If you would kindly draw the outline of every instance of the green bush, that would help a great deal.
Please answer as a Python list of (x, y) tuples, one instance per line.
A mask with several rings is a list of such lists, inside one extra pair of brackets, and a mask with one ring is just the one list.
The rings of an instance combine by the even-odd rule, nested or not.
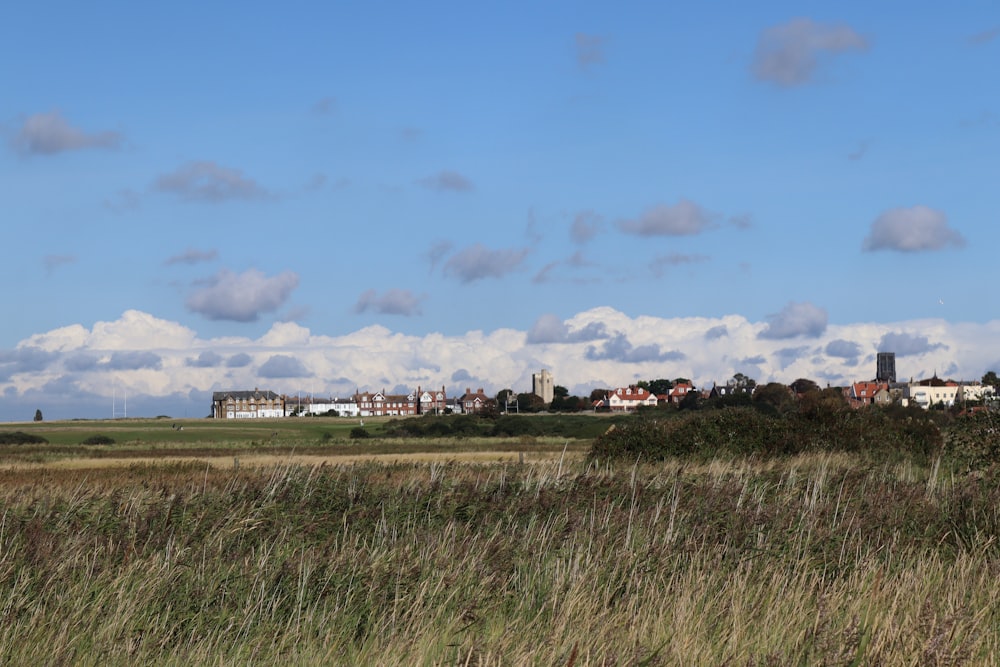
[(352, 428), (350, 432), (350, 439), (359, 439), (370, 438), (370, 433), (362, 427), (358, 426)]
[(109, 436), (101, 435), (96, 435), (86, 438), (88, 439), (83, 440), (81, 444), (86, 445), (111, 445), (115, 444), (115, 440)]
[(37, 435), (24, 433), (20, 431), (14, 432), (0, 433), (0, 445), (43, 444), (48, 444), (48, 440), (43, 437)]
[[(942, 432), (934, 416), (922, 411), (894, 411), (872, 408), (857, 410), (843, 409), (831, 404), (803, 402), (798, 410), (782, 414), (772, 409), (728, 408), (684, 412), (673, 418), (638, 418), (620, 425), (595, 439), (591, 452), (591, 457), (660, 460), (672, 457), (760, 456), (767, 457), (790, 455), (812, 451), (844, 451), (892, 458), (903, 455), (927, 462), (944, 453)], [(998, 452), (980, 453), (980, 458), (988, 458)]]

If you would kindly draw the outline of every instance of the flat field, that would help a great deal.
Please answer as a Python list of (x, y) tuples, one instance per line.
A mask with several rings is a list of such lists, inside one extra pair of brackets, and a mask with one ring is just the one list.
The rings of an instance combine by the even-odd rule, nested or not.
[[(353, 441), (340, 434), (324, 437), (334, 426), (306, 419), (247, 425), (165, 421), (13, 425), (10, 429), (43, 434), (51, 445), (7, 446), (0, 450), (0, 663), (13, 664), (826, 665), (1000, 665), (1000, 546), (1000, 472), (966, 475), (905, 460), (879, 464), (847, 454), (814, 454), (766, 460), (739, 458), (640, 465), (587, 459), (586, 442), (539, 438)], [(94, 433), (114, 437), (116, 445), (79, 446)]]

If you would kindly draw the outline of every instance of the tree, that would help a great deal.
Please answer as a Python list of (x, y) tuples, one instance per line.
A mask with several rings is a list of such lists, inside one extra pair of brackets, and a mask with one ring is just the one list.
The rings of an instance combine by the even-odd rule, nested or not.
[(674, 385), (670, 380), (662, 378), (648, 381), (646, 388), (654, 395), (659, 396), (669, 394)]
[(700, 392), (696, 390), (688, 390), (678, 405), (679, 410), (696, 410), (700, 409), (702, 401)]
[(591, 403), (601, 400), (605, 399), (608, 395), (612, 393), (611, 389), (596, 388), (591, 391), (589, 396)]
[(982, 384), (992, 386), (996, 390), (1000, 390), (1000, 379), (995, 371), (989, 370), (982, 378)]
[(791, 389), (795, 394), (800, 395), (815, 391), (819, 392), (819, 387), (815, 381), (804, 378), (797, 379), (789, 385)]
[(518, 410), (520, 412), (539, 412), (544, 410), (545, 405), (543, 399), (535, 394), (530, 392), (517, 394)]
[(555, 385), (553, 389), (553, 394), (554, 398), (565, 398), (569, 396), (569, 391), (565, 386)]
[(756, 386), (756, 381), (752, 378), (751, 378), (739, 372), (734, 375), (732, 379), (728, 384), (735, 387), (751, 390), (752, 391)]
[(35, 422), (39, 422), (43, 421), (43, 417), (42, 413), (40, 409), (36, 409), (35, 415), (34, 416), (34, 420)]
[(780, 383), (772, 382), (758, 388), (753, 395), (753, 401), (754, 405), (765, 412), (773, 414), (780, 414), (786, 412), (794, 402), (789, 388)]
[(515, 412), (518, 412), (518, 400), (512, 389), (507, 388), (500, 391), (496, 396), (496, 402), (501, 412), (509, 412), (512, 407)]

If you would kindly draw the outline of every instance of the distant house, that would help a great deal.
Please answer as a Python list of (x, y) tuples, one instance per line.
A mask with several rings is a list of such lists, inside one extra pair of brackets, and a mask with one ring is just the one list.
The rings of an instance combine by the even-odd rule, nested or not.
[(358, 406), (360, 416), (408, 416), (417, 414), (417, 396), (415, 392), (404, 395), (393, 395), (382, 392), (363, 392), (354, 395), (354, 399)]
[(694, 391), (694, 386), (689, 383), (679, 383), (672, 388), (669, 394), (669, 398), (670, 402), (676, 405), (681, 403), (686, 396), (688, 392)]
[(875, 381), (876, 382), (859, 382), (853, 383), (850, 387), (847, 395), (848, 403), (853, 407), (860, 407), (868, 405), (879, 405), (884, 406), (892, 403), (892, 397), (890, 392), (888, 383)]
[(754, 390), (754, 386), (747, 384), (739, 384), (730, 382), (724, 385), (713, 384), (712, 388), (708, 393), (707, 398), (715, 398), (741, 395), (748, 396), (752, 396)]
[(625, 412), (632, 411), (642, 406), (657, 406), (657, 396), (645, 389), (631, 384), (630, 386), (617, 388), (608, 394), (605, 404), (612, 412)]
[(417, 392), (417, 414), (444, 414), (448, 408), (448, 401), (445, 387), (443, 385), (439, 391), (422, 390), (418, 385)]
[(213, 392), (212, 407), (212, 418), (239, 419), (272, 418), (285, 416), (285, 398), (271, 391), (262, 391), (256, 388), (252, 391), (225, 391)]
[(467, 388), (465, 393), (459, 400), (463, 413), (468, 414), (473, 414), (485, 411), (494, 405), (495, 401), (484, 393), (483, 388), (479, 388), (476, 392), (472, 392), (471, 388)]

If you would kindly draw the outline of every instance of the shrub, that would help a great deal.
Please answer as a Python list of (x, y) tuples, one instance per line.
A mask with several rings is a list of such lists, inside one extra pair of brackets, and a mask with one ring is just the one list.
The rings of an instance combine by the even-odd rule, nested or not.
[(37, 435), (16, 431), (17, 432), (0, 433), (0, 445), (6, 445), (11, 444), (15, 445), (26, 444), (49, 444), (46, 438)]
[(86, 445), (111, 445), (115, 444), (115, 440), (109, 436), (101, 435), (94, 435), (83, 440), (81, 444)]
[(369, 438), (370, 434), (363, 427), (357, 426), (359, 427), (353, 427), (350, 432), (350, 439), (360, 439)]

